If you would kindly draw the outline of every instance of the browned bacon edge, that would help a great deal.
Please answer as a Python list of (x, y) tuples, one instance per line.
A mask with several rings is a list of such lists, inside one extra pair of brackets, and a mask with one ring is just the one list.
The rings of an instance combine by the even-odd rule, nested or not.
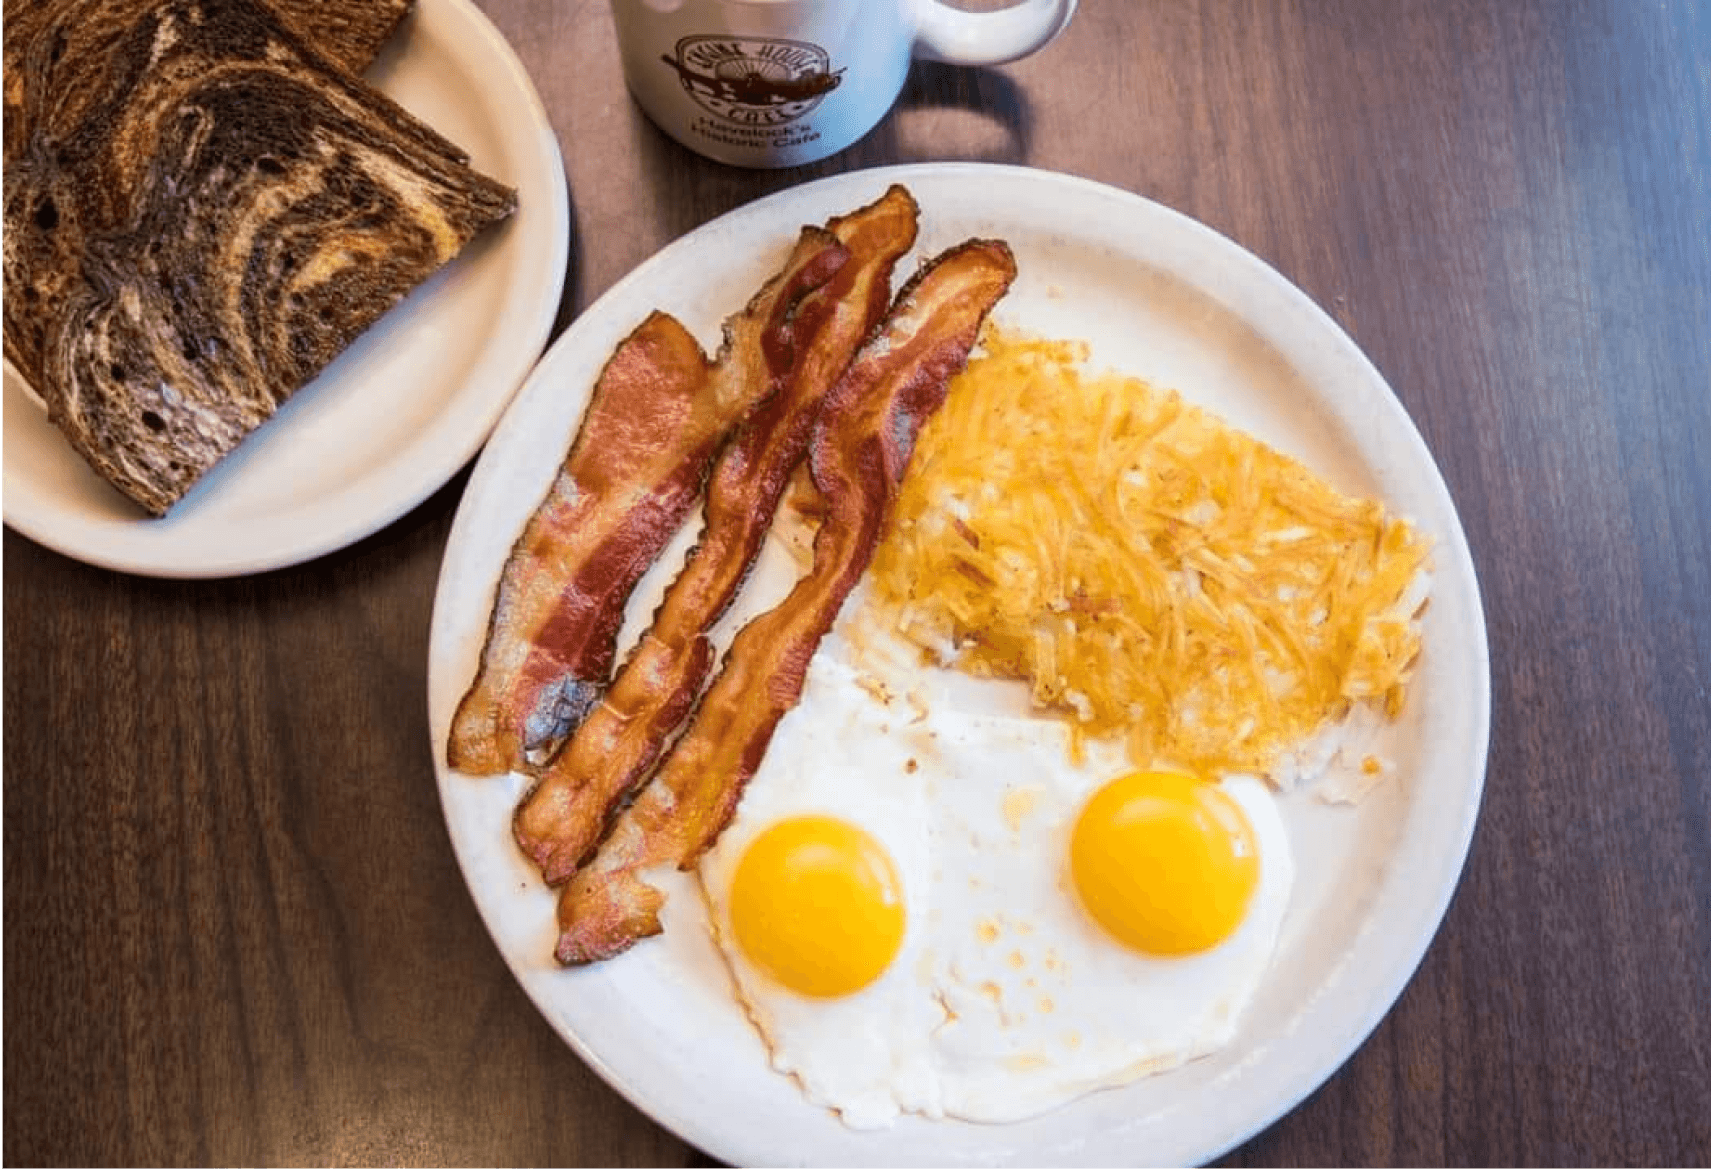
[(681, 323), (655, 312), (615, 350), (598, 380), (576, 439), (546, 496), (527, 522), (503, 569), (477, 674), (456, 712), (446, 748), (449, 766), (469, 774), (494, 774), (530, 766), (529, 753), (569, 735), (598, 699), (611, 672), (624, 606), (636, 583), (680, 526), (697, 497), (714, 456), (738, 422), (775, 390), (789, 367), (778, 359), (788, 346), (779, 339), (804, 297), (836, 275), (849, 252), (823, 229), (805, 229), (784, 266), (725, 327), (720, 356), (711, 366)]
[(891, 268), (914, 243), (919, 207), (903, 187), (893, 187), (877, 201), (826, 226), (852, 254), (837, 276), (804, 301), (788, 328), (795, 346), (794, 371), (783, 389), (749, 416), (715, 464), (706, 496), (704, 527), (699, 542), (654, 615), (652, 625), (597, 706), (542, 771), (538, 784), (517, 809), (513, 826), (518, 845), (540, 867), (548, 884), (562, 884), (592, 852), (625, 798), (651, 772), (669, 736), (686, 717), (712, 665), (712, 650), (705, 634), (725, 610), (753, 566), (792, 468), (803, 460), (822, 401), (889, 304)]
[(921, 424), (942, 403), (949, 379), (965, 363), (984, 318), (1015, 277), (1014, 259), (1001, 241), (972, 240), (944, 254), (917, 275), (899, 296), (883, 327), (863, 349), (826, 401), (812, 448), (812, 470), (829, 509), (814, 542), (812, 566), (782, 603), (741, 629), (687, 730), (643, 793), (622, 813), (595, 857), (562, 888), (559, 904), (558, 960), (568, 965), (603, 960), (658, 932), (663, 894), (642, 879), (640, 871), (666, 862), (688, 869), (728, 822), (780, 719), (798, 701), (811, 657), (871, 558)]

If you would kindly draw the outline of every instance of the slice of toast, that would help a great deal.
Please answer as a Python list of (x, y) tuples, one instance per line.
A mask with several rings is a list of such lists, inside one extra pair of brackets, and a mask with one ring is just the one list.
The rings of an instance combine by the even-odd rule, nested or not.
[(48, 20), (8, 28), (5, 348), (48, 405), (50, 418), (91, 466), (147, 511), (162, 515), (203, 474), (413, 288), (515, 207), (515, 192), (467, 167), (462, 151), (298, 38), (273, 10), (249, 0), (158, 0), (140, 10), (126, 0), (89, 0), (74, 31)]

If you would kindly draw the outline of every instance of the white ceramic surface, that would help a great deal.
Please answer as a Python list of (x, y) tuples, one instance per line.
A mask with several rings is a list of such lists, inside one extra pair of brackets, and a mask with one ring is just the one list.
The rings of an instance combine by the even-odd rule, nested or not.
[[(1489, 661), (1476, 577), (1459, 520), (1430, 452), (1382, 377), (1334, 322), (1273, 269), (1217, 233), (1141, 197), (1075, 178), (1012, 167), (932, 164), (847, 174), (783, 192), (731, 213), (676, 242), (614, 286), (554, 345), (506, 415), (477, 465), (452, 531), (434, 610), (428, 682), (433, 746), (449, 833), (475, 900), (508, 964), (550, 1024), (603, 1076), (654, 1118), (713, 1155), (737, 1164), (941, 1164), (1194, 1163), (1214, 1157), (1288, 1111), (1346, 1060), (1395, 1001), (1434, 934), (1461, 872), (1483, 789), (1489, 719)], [(1273, 967), (1230, 1049), (1168, 1074), (1093, 1095), (1029, 1122), (999, 1126), (907, 1119), (888, 1130), (858, 1133), (804, 1100), (792, 1082), (770, 1071), (760, 1042), (729, 994), (728, 977), (708, 939), (701, 901), (680, 885), (667, 908), (667, 933), (600, 967), (564, 971), (552, 962), (554, 900), (513, 846), (508, 827), (522, 779), (466, 777), (443, 768), (446, 728), (478, 658), (496, 580), (512, 540), (555, 474), (597, 371), (617, 341), (655, 306), (676, 314), (711, 348), (721, 320), (783, 259), (797, 228), (872, 200), (892, 181), (905, 181), (922, 205), (921, 256), (972, 235), (1003, 236), (1016, 251), (1020, 276), (994, 318), (1035, 334), (1088, 339), (1093, 360), (1171, 387), (1300, 459), (1346, 491), (1377, 494), (1436, 538), (1435, 591), (1424, 620), (1426, 648), (1404, 715), (1381, 742), (1399, 772), (1356, 808), (1325, 805), (1300, 792), (1281, 801), (1300, 869)], [(624, 639), (639, 630), (696, 524), (631, 598)], [(778, 594), (789, 560), (768, 553), (749, 592)]]
[(468, 152), (475, 167), (519, 189), (516, 215), (482, 237), (388, 314), (206, 476), (163, 519), (150, 519), (85, 465), (58, 434), (16, 370), (6, 365), (4, 400), (4, 516), (7, 524), (42, 544), (83, 561), (140, 574), (174, 577), (232, 576), (282, 567), (343, 547), (390, 523), (437, 489), (476, 453), (540, 354), (556, 316), (567, 266), (569, 223), (564, 171), (555, 137), (533, 85), (502, 36), (469, 0), (422, 0), (366, 75), (371, 82)]
[(876, 125), (895, 102), (915, 56), (967, 65), (992, 65), (1019, 58), (1043, 48), (1065, 28), (1075, 9), (1077, 0), (1014, 0), (1003, 9), (971, 13), (937, 0), (610, 0), (627, 84), (637, 103), (662, 130), (689, 148), (718, 161), (745, 167), (783, 167), (810, 163), (848, 147)]

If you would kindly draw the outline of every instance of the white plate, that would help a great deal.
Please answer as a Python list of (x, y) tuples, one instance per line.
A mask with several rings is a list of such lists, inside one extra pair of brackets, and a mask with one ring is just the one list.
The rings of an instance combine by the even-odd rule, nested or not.
[[(496, 579), (515, 534), (542, 495), (567, 447), (591, 382), (616, 342), (654, 306), (676, 313), (709, 346), (721, 320), (782, 260), (797, 227), (857, 207), (902, 180), (922, 204), (921, 255), (975, 234), (1005, 237), (1018, 255), (1019, 278), (994, 317), (1037, 334), (1089, 339), (1095, 366), (1109, 365), (1171, 387), (1299, 458), (1345, 490), (1381, 496), (1436, 539), (1435, 588), (1425, 619), (1426, 650), (1404, 715), (1383, 744), (1400, 773), (1357, 808), (1329, 807), (1299, 793), (1282, 801), (1301, 871), (1275, 962), (1233, 1048), (1165, 1075), (1090, 1096), (1035, 1120), (1001, 1127), (907, 1119), (888, 1131), (852, 1132), (767, 1068), (761, 1044), (732, 1000), (694, 896), (670, 901), (667, 933), (600, 967), (563, 971), (552, 962), (554, 899), (513, 846), (508, 829), (521, 778), (468, 778), (436, 764), (450, 836), (477, 904), (509, 965), (550, 1024), (601, 1074), (645, 1112), (711, 1154), (734, 1163), (1169, 1164), (1204, 1161), (1249, 1137), (1292, 1107), (1344, 1062), (1396, 999), (1435, 932), (1461, 871), (1483, 788), (1489, 715), (1488, 649), (1474, 572), (1460, 523), (1430, 452), (1380, 375), (1335, 323), (1271, 268), (1213, 231), (1140, 197), (1082, 180), (1023, 168), (937, 164), (853, 173), (783, 192), (725, 216), (667, 247), (610, 290), (556, 343), (510, 409), (476, 467), (452, 531), (435, 605), (430, 654), (430, 711), (436, 761), (442, 761), (450, 716), (478, 660)], [(676, 554), (670, 549), (629, 605), (626, 638), (650, 611)]]
[(8, 363), (5, 372), (4, 522), (33, 539), (79, 560), (135, 573), (173, 577), (214, 577), (251, 573), (297, 563), (350, 544), (388, 524), (432, 493), (475, 454), (551, 335), (565, 276), (569, 237), (568, 198), (557, 141), (531, 81), (500, 34), (468, 0), (422, 0), (366, 75), (372, 83), (469, 153), (474, 167), (518, 188), (518, 210), (397, 306), (199, 482), (165, 519), (150, 519), (85, 465), (52, 426), (24, 380)]

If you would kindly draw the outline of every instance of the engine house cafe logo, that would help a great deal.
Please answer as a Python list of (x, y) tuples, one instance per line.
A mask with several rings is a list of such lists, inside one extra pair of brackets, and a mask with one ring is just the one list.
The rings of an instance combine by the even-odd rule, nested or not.
[(745, 126), (766, 127), (783, 125), (804, 116), (841, 82), (842, 70), (832, 72), (828, 52), (815, 44), (785, 39), (726, 36), (689, 36), (677, 42), (674, 53), (661, 59), (676, 71), (685, 90), (705, 109), (729, 121)]

